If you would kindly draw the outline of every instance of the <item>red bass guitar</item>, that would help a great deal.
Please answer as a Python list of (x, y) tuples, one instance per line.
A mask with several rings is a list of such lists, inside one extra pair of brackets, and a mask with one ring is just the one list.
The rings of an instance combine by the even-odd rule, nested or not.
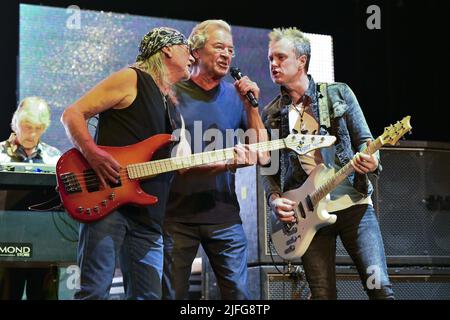
[[(157, 150), (173, 142), (173, 137), (169, 134), (158, 134), (140, 142), (129, 146), (117, 147), (100, 146), (100, 148), (111, 154), (121, 165), (120, 177), (117, 184), (110, 183), (106, 188), (101, 184), (96, 174), (82, 154), (75, 148), (71, 149), (63, 154), (56, 165), (57, 188), (63, 205), (71, 217), (81, 222), (92, 222), (101, 219), (122, 205), (129, 204), (144, 206), (154, 204), (158, 201), (157, 197), (145, 193), (141, 188), (139, 182), (144, 179), (148, 179), (162, 173), (235, 158), (234, 149), (230, 148), (194, 154), (180, 157), (149, 161)], [(335, 140), (335, 136), (322, 136), (291, 134), (287, 138), (265, 142), (255, 143), (250, 146), (256, 151), (270, 151), (285, 148), (289, 148), (300, 154), (304, 154), (318, 148), (332, 145)]]

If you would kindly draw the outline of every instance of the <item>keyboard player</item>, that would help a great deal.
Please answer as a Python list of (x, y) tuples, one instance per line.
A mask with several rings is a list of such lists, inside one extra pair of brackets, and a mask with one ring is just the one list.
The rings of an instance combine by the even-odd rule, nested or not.
[[(49, 106), (45, 100), (39, 97), (27, 97), (20, 102), (12, 118), (11, 127), (13, 132), (7, 141), (0, 142), (0, 163), (5, 163), (9, 162), (14, 163), (29, 163), (56, 164), (61, 154), (59, 150), (41, 141), (42, 134), (46, 131), (50, 124), (51, 115)], [(43, 268), (0, 268), (0, 299), (21, 300), (25, 288), (27, 299), (33, 300), (57, 299), (58, 287), (58, 271), (56, 267), (45, 267)], [(28, 207), (30, 198), (27, 200), (21, 196), (20, 191), (12, 191), (0, 201), (0, 206), (8, 209), (17, 210), (21, 210)]]

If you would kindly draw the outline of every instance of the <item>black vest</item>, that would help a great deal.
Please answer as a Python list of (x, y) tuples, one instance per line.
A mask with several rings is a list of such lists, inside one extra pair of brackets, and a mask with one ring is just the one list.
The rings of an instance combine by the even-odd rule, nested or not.
[[(137, 74), (137, 94), (135, 99), (129, 107), (122, 109), (110, 109), (100, 114), (96, 132), (96, 140), (97, 144), (107, 146), (124, 146), (137, 143), (154, 135), (164, 133), (172, 133), (172, 128), (169, 115), (166, 108), (162, 94), (154, 81), (150, 75), (138, 69), (133, 68)], [(134, 219), (145, 225), (151, 230), (161, 233), (162, 227), (162, 223), (169, 191), (170, 183), (174, 173), (166, 173), (157, 176), (151, 179), (142, 181), (141, 186), (145, 192), (158, 197), (158, 201), (155, 205), (144, 207), (129, 205), (119, 208), (120, 212), (130, 214)], [(162, 148), (155, 153), (152, 160), (170, 157), (170, 148)], [(175, 108), (168, 102), (167, 108), (171, 113), (175, 113)]]
[(150, 137), (156, 134), (165, 133), (171, 133), (172, 129), (170, 124), (163, 97), (158, 87), (150, 75), (136, 68), (131, 68), (137, 72), (137, 96), (131, 105), (123, 109), (109, 109), (104, 112), (100, 113), (95, 138), (98, 145), (111, 146), (124, 146), (137, 143)]

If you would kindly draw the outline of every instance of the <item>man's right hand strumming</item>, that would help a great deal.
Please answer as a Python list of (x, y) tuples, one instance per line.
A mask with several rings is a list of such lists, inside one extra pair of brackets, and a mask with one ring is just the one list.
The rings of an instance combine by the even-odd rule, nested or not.
[(270, 197), (269, 203), (272, 210), (277, 216), (280, 221), (287, 223), (294, 223), (296, 220), (294, 214), (295, 214), (294, 209), (296, 204), (297, 203), (286, 198), (284, 198), (277, 194), (272, 194)]
[(101, 183), (105, 187), (109, 186), (108, 185), (107, 181), (110, 181), (112, 183), (117, 183), (120, 176), (120, 171), (121, 167), (119, 163), (107, 152), (95, 145), (93, 145), (85, 150), (84, 155), (86, 159), (89, 163), (92, 168), (96, 173)]

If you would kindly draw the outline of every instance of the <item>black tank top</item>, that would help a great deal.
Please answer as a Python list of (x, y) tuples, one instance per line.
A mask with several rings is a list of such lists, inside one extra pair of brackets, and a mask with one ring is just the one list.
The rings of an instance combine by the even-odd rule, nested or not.
[(137, 72), (137, 96), (129, 107), (122, 109), (108, 109), (107, 111), (100, 113), (95, 137), (98, 145), (111, 146), (125, 146), (139, 142), (156, 134), (165, 133), (171, 133), (172, 131), (163, 97), (158, 87), (152, 77), (147, 73), (135, 68), (131, 68)]
[[(172, 127), (169, 114), (177, 113), (172, 104), (168, 103), (166, 108), (162, 94), (151, 76), (147, 73), (135, 68), (131, 68), (137, 72), (137, 96), (131, 105), (123, 109), (110, 109), (100, 114), (95, 137), (98, 145), (111, 146), (124, 146), (136, 143), (146, 139), (156, 134), (167, 133), (172, 133)], [(141, 182), (142, 189), (147, 193), (158, 197), (158, 201), (155, 205), (144, 207), (140, 207), (131, 205), (123, 206), (118, 210), (136, 221), (147, 226), (147, 228), (160, 234), (162, 229), (162, 223), (167, 202), (170, 184), (173, 177), (173, 173), (165, 173), (148, 180)], [(170, 157), (170, 147), (158, 150), (154, 155), (152, 160)]]

